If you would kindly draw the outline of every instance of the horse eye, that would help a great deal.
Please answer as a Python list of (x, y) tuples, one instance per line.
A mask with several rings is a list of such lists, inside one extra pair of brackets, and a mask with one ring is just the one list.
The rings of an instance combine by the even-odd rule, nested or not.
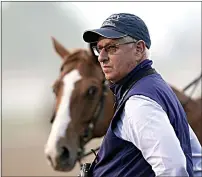
[(93, 86), (91, 86), (87, 91), (87, 96), (94, 96), (97, 92), (97, 87)]

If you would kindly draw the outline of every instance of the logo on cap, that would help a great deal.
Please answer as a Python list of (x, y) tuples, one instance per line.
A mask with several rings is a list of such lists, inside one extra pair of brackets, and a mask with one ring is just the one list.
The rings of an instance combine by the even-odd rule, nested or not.
[(118, 14), (114, 14), (110, 16), (110, 17), (106, 19), (102, 25), (102, 27), (107, 26), (111, 26), (116, 27), (115, 23), (114, 22), (114, 21), (118, 21), (120, 17), (120, 15)]

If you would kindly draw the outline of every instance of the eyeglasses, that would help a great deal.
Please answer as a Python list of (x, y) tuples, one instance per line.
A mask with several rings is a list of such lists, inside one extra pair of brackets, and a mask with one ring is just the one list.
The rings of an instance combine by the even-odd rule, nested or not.
[(114, 55), (119, 48), (120, 45), (130, 44), (131, 43), (135, 43), (137, 42), (135, 39), (134, 41), (119, 43), (114, 44), (110, 45), (107, 45), (103, 47), (93, 46), (92, 47), (93, 51), (96, 56), (99, 56), (101, 51), (104, 49), (105, 51), (106, 52), (111, 55)]

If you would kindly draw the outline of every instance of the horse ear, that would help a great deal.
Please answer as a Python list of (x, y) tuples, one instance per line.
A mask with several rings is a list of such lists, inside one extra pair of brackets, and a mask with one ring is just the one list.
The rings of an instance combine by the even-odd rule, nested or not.
[(66, 48), (65, 50), (65, 47), (61, 44), (54, 38), (54, 37), (50, 37), (52, 38), (53, 45), (55, 49), (55, 50), (62, 58), (63, 59), (71, 54), (70, 53)]
[(92, 43), (90, 43), (89, 46), (90, 52), (92, 56), (93, 62), (97, 64), (97, 65), (101, 65), (100, 64), (98, 60), (98, 56), (95, 55), (92, 48)]

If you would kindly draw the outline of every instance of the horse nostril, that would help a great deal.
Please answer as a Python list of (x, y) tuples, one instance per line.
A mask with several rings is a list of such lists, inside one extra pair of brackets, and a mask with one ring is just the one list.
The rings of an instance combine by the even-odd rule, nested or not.
[(48, 155), (47, 158), (51, 165), (52, 166), (53, 166), (53, 162), (52, 161), (51, 156)]
[(61, 156), (60, 158), (64, 160), (69, 158), (70, 154), (68, 149), (66, 147), (62, 147), (62, 151)]

